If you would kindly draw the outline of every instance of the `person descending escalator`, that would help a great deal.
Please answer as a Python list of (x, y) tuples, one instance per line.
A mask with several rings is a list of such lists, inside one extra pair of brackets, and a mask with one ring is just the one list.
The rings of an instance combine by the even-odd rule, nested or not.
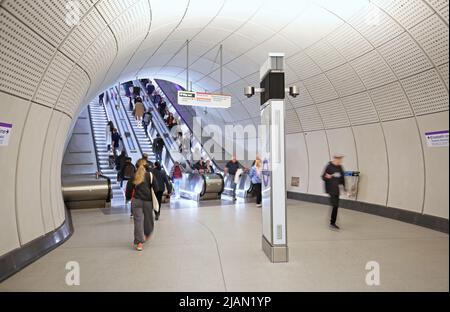
[(111, 149), (112, 145), (112, 136), (115, 126), (114, 128), (114, 124), (112, 121), (108, 121), (105, 131), (106, 141), (107, 147), (107, 151), (109, 151)]
[(176, 199), (179, 199), (180, 197), (180, 186), (183, 176), (183, 171), (179, 162), (175, 162), (175, 163), (171, 171), (171, 176), (174, 186), (174, 194)]
[(104, 105), (104, 100), (105, 94), (103, 93), (99, 95), (99, 104), (100, 106)]
[(208, 159), (206, 162), (206, 171), (204, 171), (208, 174), (214, 174), (215, 172), (213, 167), (212, 164), (211, 160)]
[(132, 159), (128, 157), (125, 162), (119, 173), (119, 176), (120, 186), (123, 187), (123, 182), (125, 181), (129, 181), (134, 176), (136, 169), (136, 168), (132, 163)]
[(158, 105), (158, 109), (160, 116), (164, 119), (166, 115), (167, 111), (167, 103), (163, 100), (161, 99)]
[(127, 154), (125, 150), (123, 150), (120, 155), (116, 157), (115, 162), (115, 167), (117, 172), (120, 172), (125, 164), (127, 158)]
[(131, 202), (132, 214), (134, 218), (134, 246), (136, 250), (141, 251), (143, 250), (143, 244), (150, 239), (154, 229), (154, 221), (153, 210), (157, 209), (158, 205), (156, 198), (154, 187), (155, 182), (155, 178), (153, 174), (147, 170), (148, 163), (144, 160), (138, 162), (138, 169), (129, 182), (128, 180), (126, 191), (126, 200)]
[(164, 141), (159, 134), (157, 134), (157, 138), (153, 141), (153, 148), (156, 156), (156, 160), (160, 162), (162, 161), (162, 154), (164, 147), (165, 146)]
[(165, 121), (167, 126), (170, 132), (177, 124), (177, 122), (173, 114), (174, 113), (169, 113), (169, 114)]
[(137, 125), (138, 127), (142, 127), (142, 123), (143, 117), (145, 113), (145, 107), (141, 98), (139, 97), (137, 97), (135, 101), (135, 105), (134, 110), (135, 117), (137, 121)]
[(153, 117), (152, 112), (149, 110), (147, 110), (144, 114), (142, 122), (143, 126), (146, 136), (148, 136), (148, 128), (150, 125), (152, 121)]
[(195, 172), (202, 174), (206, 173), (207, 169), (207, 165), (203, 158), (201, 158), (198, 162), (193, 165), (192, 168)]
[(156, 192), (155, 192), (158, 203), (158, 207), (155, 211), (155, 216), (156, 220), (159, 220), (160, 216), (162, 200), (165, 191), (167, 190), (168, 195), (170, 198), (172, 191), (170, 182), (166, 173), (162, 168), (160, 163), (159, 162), (155, 162), (154, 167), (151, 171), (154, 175), (155, 179), (155, 188)]
[(152, 82), (153, 81), (149, 81), (146, 85), (146, 90), (148, 98), (150, 99), (155, 91), (155, 87)]
[(120, 141), (121, 143), (122, 138), (117, 129), (113, 129), (112, 138), (112, 142), (113, 148), (115, 152), (116, 154), (120, 146)]
[(237, 179), (238, 171), (242, 172), (245, 168), (241, 165), (236, 156), (234, 155), (231, 160), (227, 163), (225, 167), (224, 172), (230, 176), (232, 182), (233, 194), (233, 200), (236, 200), (236, 195)]

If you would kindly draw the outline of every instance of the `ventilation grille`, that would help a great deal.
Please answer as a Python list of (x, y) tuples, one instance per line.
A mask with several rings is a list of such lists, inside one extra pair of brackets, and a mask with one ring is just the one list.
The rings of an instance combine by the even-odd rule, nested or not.
[(325, 73), (341, 97), (350, 95), (361, 92), (365, 90), (364, 86), (361, 81), (357, 76), (355, 72), (348, 63), (344, 65)]
[(304, 132), (320, 130), (324, 129), (322, 121), (316, 106), (314, 105), (310, 105), (312, 106), (302, 107), (298, 109), (297, 110), (297, 114), (300, 120), (301, 126)]
[(86, 70), (90, 77), (92, 81), (97, 80), (97, 78), (104, 79), (109, 67), (113, 61), (116, 54), (116, 49), (115, 41), (113, 35), (109, 29), (107, 29), (95, 41), (86, 51), (79, 63), (80, 66)]
[(78, 105), (82, 101), (86, 94), (90, 84), (89, 78), (83, 70), (76, 65), (64, 88), (61, 95), (60, 100), (57, 105), (56, 108), (68, 114), (69, 116), (74, 117)]
[(19, 21), (4, 10), (0, 8), (0, 89), (9, 93), (31, 99), (38, 85), (47, 65), (50, 61), (55, 50), (52, 46), (26, 27)]
[(343, 104), (346, 109), (348, 115), (350, 119), (351, 125), (360, 125), (378, 122), (379, 120), (376, 111), (370, 98), (366, 92), (362, 93), (343, 98), (342, 99)]
[[(356, 29), (368, 40), (376, 47), (377, 47), (388, 41), (389, 41), (396, 37), (404, 31), (392, 18), (388, 16), (380, 9), (373, 5), (368, 5), (352, 18), (349, 22), (352, 26)], [(377, 25), (372, 25), (366, 21), (374, 17), (377, 19)]]
[(449, 29), (436, 14), (432, 16), (412, 29), (411, 32), (412, 34), (424, 49), (429, 56), (436, 65), (441, 65), (448, 62), (449, 56), (448, 52), (449, 50)]
[[(147, 34), (150, 21), (150, 9), (147, 1), (142, 1), (133, 7), (120, 16), (110, 25), (113, 32), (116, 36), (120, 49), (125, 49), (130, 46), (130, 43), (134, 42), (138, 43), (142, 41)], [(139, 19), (139, 23), (137, 25), (131, 21)], [(135, 0), (133, 1), (127, 1), (130, 2), (136, 2)], [(116, 3), (118, 2), (114, 1)]]
[(70, 57), (73, 61), (77, 62), (82, 56), (85, 50), (94, 42), (96, 38), (106, 26), (104, 22), (99, 14), (96, 10), (93, 10), (84, 18), (81, 24), (76, 27), (64, 43), (65, 44), (61, 47), (61, 51)]
[(384, 58), (390, 65), (399, 78), (407, 77), (419, 72), (421, 72), (431, 68), (432, 66), (428, 59), (410, 36), (406, 33), (388, 43), (380, 48), (378, 49)]
[(336, 67), (346, 62), (346, 60), (339, 54), (337, 50), (333, 47), (325, 40), (321, 40), (321, 41), (317, 43), (311, 47), (306, 50), (306, 52), (323, 71), (327, 71), (328, 70)]
[(375, 0), (374, 3), (378, 5), (384, 9), (395, 19), (403, 26), (408, 29), (414, 26), (429, 16), (433, 13), (431, 9), (421, 0), (394, 0), (396, 1), (388, 0)]
[(420, 115), (438, 112), (441, 111), (448, 110), (449, 100), (448, 92), (445, 88), (438, 76), (436, 70), (433, 69), (428, 71), (404, 80), (402, 82), (416, 115)]
[(371, 93), (372, 100), (374, 104), (377, 109), (379, 116), (382, 121), (386, 121), (410, 117), (412, 117), (413, 113), (409, 104), (408, 100), (399, 83), (395, 82), (396, 83), (391, 84), (372, 90)]
[(62, 54), (58, 52), (56, 56), (50, 65), (48, 70), (45, 75), (38, 89), (35, 101), (42, 104), (46, 105), (50, 107), (54, 107), (63, 88), (64, 84), (67, 80), (72, 69), (74, 65), (71, 61)]
[(443, 17), (447, 22), (448, 24), (449, 18), (449, 1), (447, 0), (424, 0), (426, 1), (437, 11), (439, 15)]
[(321, 69), (315, 64), (309, 56), (302, 52), (287, 59), (286, 62), (295, 72), (299, 79), (304, 80), (311, 77), (321, 73)]
[(326, 103), (318, 104), (317, 107), (319, 111), (324, 124), (327, 129), (346, 127), (351, 126), (344, 108), (340, 100), (334, 100)]
[(115, 0), (103, 0), (98, 4), (98, 8), (104, 18), (108, 24), (110, 24), (120, 15), (125, 11), (132, 5), (138, 1), (139, 0), (123, 0), (119, 1)]
[(439, 72), (440, 70), (441, 75), (445, 82), (447, 86), (448, 89), (449, 85), (449, 63), (442, 65), (439, 68)]
[[(66, 16), (68, 13), (66, 6), (67, 1), (57, 1), (15, 0), (7, 0), (2, 3), (2, 6), (8, 10), (23, 22), (29, 26), (49, 42), (56, 47), (63, 41), (71, 29), (71, 26), (66, 23)], [(93, 5), (88, 1), (79, 1), (80, 5), (80, 16), (83, 16), (89, 9)]]
[(368, 89), (371, 89), (384, 84), (387, 84), (395, 80), (395, 76), (389, 68), (375, 50), (359, 58), (352, 62), (352, 65)]
[(325, 102), (337, 98), (338, 96), (333, 87), (329, 81), (324, 74), (323, 74), (310, 78), (304, 81), (305, 85), (314, 101), (317, 103)]
[(299, 120), (297, 116), (297, 114), (295, 110), (288, 110), (290, 111), (286, 111), (285, 128), (285, 130), (286, 134), (290, 134), (302, 132), (302, 131)]
[(369, 52), (372, 48), (370, 44), (354, 29), (348, 24), (344, 24), (327, 39), (331, 43), (348, 61), (352, 60), (365, 53)]

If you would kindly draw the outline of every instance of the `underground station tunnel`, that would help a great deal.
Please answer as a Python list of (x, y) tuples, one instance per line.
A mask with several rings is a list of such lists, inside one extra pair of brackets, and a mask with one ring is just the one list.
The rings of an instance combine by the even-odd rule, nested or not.
[[(108, 0), (0, 0), (0, 292), (396, 292), (449, 292), (449, 55), (449, 0)], [(248, 305), (261, 306), (269, 302), (256, 300)]]

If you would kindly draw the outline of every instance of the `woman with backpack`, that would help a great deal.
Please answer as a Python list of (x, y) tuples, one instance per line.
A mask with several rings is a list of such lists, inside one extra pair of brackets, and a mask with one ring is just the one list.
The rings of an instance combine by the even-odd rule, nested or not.
[(143, 251), (143, 244), (150, 239), (154, 229), (154, 220), (153, 213), (154, 207), (157, 207), (156, 198), (153, 185), (155, 181), (153, 174), (147, 171), (147, 162), (141, 159), (138, 163), (138, 168), (132, 180), (128, 182), (126, 190), (126, 197), (127, 201), (131, 200), (132, 204), (132, 211), (134, 219), (134, 245), (137, 251)]
[(179, 199), (180, 197), (180, 187), (181, 181), (183, 177), (183, 174), (181, 166), (179, 162), (175, 162), (175, 163), (171, 171), (171, 177), (174, 184), (174, 187), (175, 199)]

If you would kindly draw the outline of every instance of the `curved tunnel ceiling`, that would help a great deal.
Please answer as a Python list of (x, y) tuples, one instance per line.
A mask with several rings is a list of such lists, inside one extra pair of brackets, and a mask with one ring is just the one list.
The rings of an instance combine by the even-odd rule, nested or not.
[[(269, 52), (285, 52), (287, 56), (287, 82), (299, 84), (303, 96), (288, 103), (287, 109), (293, 111), (290, 122), (295, 131), (306, 131), (333, 126), (321, 116), (329, 106), (341, 115), (341, 125), (376, 122), (391, 114), (388, 108), (381, 105), (376, 89), (385, 87), (398, 97), (392, 104), (400, 117), (448, 109), (448, 1), (428, 0), (346, 0), (342, 1), (324, 0), (243, 0), (86, 0), (80, 2), (80, 20), (78, 26), (67, 25), (68, 9), (62, 1), (2, 0), (1, 5), (2, 29), (12, 25), (25, 33), (18, 45), (18, 51), (5, 51), (3, 76), (7, 76), (0, 88), (9, 92), (17, 90), (21, 96), (46, 106), (55, 107), (75, 118), (81, 107), (102, 90), (119, 81), (141, 77), (164, 78), (184, 85), (186, 60), (185, 41), (190, 39), (190, 76), (196, 89), (214, 91), (219, 89), (219, 67), (217, 54), (220, 44), (224, 46), (224, 91), (233, 95), (234, 106), (229, 112), (215, 112), (226, 122), (254, 122), (259, 113), (256, 99), (247, 100), (242, 94), (243, 85), (258, 84), (258, 70)], [(26, 93), (17, 89), (16, 80), (30, 80)], [(433, 86), (418, 96), (416, 90), (426, 79)], [(2, 32), (2, 39), (10, 40), (8, 32)], [(15, 19), (20, 20), (23, 24), (15, 25)], [(358, 116), (354, 110), (361, 112), (365, 116)], [(425, 101), (433, 103), (431, 109)], [(34, 72), (27, 71), (30, 65)]]

